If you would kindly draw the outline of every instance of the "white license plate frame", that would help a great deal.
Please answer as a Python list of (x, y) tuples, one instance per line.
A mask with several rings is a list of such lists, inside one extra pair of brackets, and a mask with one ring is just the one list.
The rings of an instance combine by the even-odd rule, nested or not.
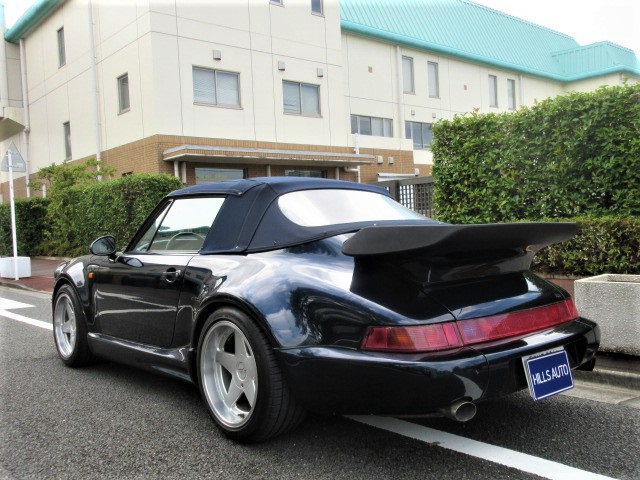
[(563, 347), (559, 347), (530, 355), (523, 356), (522, 360), (531, 396), (536, 401), (555, 395), (568, 390), (574, 387), (572, 374), (566, 351)]

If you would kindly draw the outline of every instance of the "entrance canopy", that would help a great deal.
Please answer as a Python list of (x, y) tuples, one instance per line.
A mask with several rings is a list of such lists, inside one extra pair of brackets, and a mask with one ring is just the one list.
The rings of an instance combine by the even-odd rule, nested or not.
[(189, 145), (182, 145), (168, 149), (163, 152), (163, 160), (169, 162), (184, 161), (209, 164), (218, 163), (231, 163), (241, 165), (273, 165), (319, 167), (352, 167), (374, 163), (374, 155), (323, 151), (254, 148), (223, 146)]

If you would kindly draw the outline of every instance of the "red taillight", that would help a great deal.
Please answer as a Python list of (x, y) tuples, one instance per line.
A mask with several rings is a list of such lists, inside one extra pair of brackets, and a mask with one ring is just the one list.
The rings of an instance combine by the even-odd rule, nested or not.
[(467, 345), (521, 335), (541, 330), (576, 319), (579, 315), (572, 300), (568, 298), (562, 302), (550, 305), (488, 317), (429, 325), (398, 327), (370, 327), (362, 343), (362, 350), (368, 350), (406, 352), (425, 352), (451, 349)]
[(509, 337), (517, 336), (541, 330), (576, 319), (578, 317), (578, 313), (571, 298), (562, 302), (542, 307), (538, 307), (526, 310), (517, 311), (490, 317), (458, 321), (458, 327), (464, 343), (469, 344), (484, 342)]
[(462, 346), (462, 342), (459, 336), (458, 331), (454, 323), (441, 323), (441, 324), (401, 327), (371, 327), (362, 344), (363, 350), (378, 350), (402, 352), (422, 352), (449, 349)]

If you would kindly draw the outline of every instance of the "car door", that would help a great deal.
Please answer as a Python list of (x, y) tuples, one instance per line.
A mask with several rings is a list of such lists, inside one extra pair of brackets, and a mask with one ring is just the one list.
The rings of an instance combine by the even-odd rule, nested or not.
[(110, 336), (154, 346), (167, 347), (171, 345), (180, 294), (184, 273), (190, 261), (199, 251), (224, 199), (220, 197), (179, 198), (168, 201), (156, 214), (128, 251), (111, 257), (96, 257), (96, 262), (91, 264), (88, 269), (92, 277), (92, 292), (95, 307), (94, 318), (95, 331)]

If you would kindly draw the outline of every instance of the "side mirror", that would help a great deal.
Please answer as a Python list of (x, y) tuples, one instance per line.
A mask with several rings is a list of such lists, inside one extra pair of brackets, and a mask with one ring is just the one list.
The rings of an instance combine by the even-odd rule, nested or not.
[(90, 248), (90, 252), (95, 255), (102, 256), (110, 256), (116, 253), (116, 241), (115, 237), (111, 236), (104, 236), (97, 239), (91, 244)]

